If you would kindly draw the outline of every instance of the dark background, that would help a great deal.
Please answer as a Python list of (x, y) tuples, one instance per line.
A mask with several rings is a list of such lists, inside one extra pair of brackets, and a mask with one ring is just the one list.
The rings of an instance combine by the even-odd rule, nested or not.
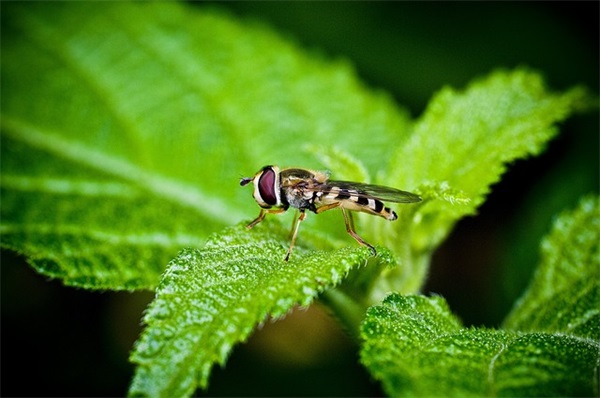
[[(357, 74), (371, 87), (387, 91), (416, 117), (422, 113), (430, 97), (445, 84), (461, 89), (471, 80), (499, 67), (528, 66), (542, 72), (551, 88), (561, 91), (579, 83), (598, 93), (599, 2), (463, 2), (459, 3), (355, 2), (232, 2), (210, 4), (243, 17), (263, 21), (307, 49), (332, 58), (345, 58), (355, 66)], [(467, 325), (499, 326), (511, 305), (527, 285), (532, 269), (537, 264), (539, 240), (549, 229), (554, 213), (575, 206), (580, 195), (598, 192), (598, 112), (574, 116), (561, 126), (561, 134), (541, 157), (516, 162), (481, 207), (478, 216), (462, 220), (435, 255), (425, 292), (440, 293)], [(21, 257), (3, 249), (1, 260), (1, 345), (1, 396), (124, 396), (133, 371), (126, 357), (139, 333), (141, 314), (153, 293), (98, 293), (69, 288), (34, 273)], [(267, 325), (234, 351), (225, 370), (215, 369), (207, 395), (369, 396), (381, 394), (379, 387), (357, 363), (357, 348), (318, 304), (307, 311), (298, 310), (281, 321)], [(206, 3), (193, 3), (204, 8)]]

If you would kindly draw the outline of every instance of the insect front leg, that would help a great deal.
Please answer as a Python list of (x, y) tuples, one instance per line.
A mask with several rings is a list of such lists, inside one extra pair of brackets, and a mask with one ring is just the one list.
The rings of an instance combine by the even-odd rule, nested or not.
[(347, 214), (346, 210), (342, 205), (341, 208), (344, 218), (347, 232), (361, 245), (369, 248), (374, 256), (376, 256), (377, 252), (375, 248), (370, 244), (360, 237), (354, 230), (354, 226), (352, 216), (352, 214)]
[(292, 232), (293, 230), (291, 241), (291, 243), (285, 258), (284, 261), (288, 261), (292, 251), (295, 244), (295, 242), (299, 228), (300, 223), (303, 221), (306, 216), (306, 214), (303, 210), (299, 210), (299, 217), (295, 217), (294, 219), (294, 223), (292, 227)]
[(264, 220), (266, 214), (269, 213), (274, 214), (278, 214), (282, 213), (286, 211), (286, 209), (281, 209), (269, 210), (261, 209), (259, 216), (257, 218), (247, 225), (247, 229), (251, 229), (256, 225), (262, 221)]
[(264, 209), (261, 209), (259, 216), (250, 223), (247, 225), (247, 229), (251, 229), (257, 224), (261, 222), (264, 218), (266, 213)]

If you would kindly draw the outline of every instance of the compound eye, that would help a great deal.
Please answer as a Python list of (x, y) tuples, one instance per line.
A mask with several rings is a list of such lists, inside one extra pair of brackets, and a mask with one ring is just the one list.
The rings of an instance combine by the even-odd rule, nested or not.
[(276, 175), (275, 171), (271, 168), (265, 168), (262, 174), (259, 179), (258, 188), (261, 197), (264, 202), (269, 205), (273, 206), (277, 204), (276, 185)]

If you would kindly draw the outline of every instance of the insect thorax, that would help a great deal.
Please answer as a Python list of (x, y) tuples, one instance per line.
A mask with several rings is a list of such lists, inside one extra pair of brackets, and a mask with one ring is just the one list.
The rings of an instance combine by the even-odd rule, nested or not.
[(312, 191), (308, 191), (304, 190), (302, 184), (300, 184), (295, 187), (281, 187), (281, 195), (282, 199), (285, 198), (285, 202), (290, 206), (302, 210), (308, 210), (316, 212), (315, 201), (316, 193)]

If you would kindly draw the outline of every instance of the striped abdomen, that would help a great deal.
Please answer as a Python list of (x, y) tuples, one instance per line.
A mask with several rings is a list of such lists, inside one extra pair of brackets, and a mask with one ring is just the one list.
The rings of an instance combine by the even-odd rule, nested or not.
[(380, 216), (391, 221), (398, 219), (396, 213), (390, 208), (385, 206), (383, 202), (378, 199), (372, 197), (364, 192), (357, 190), (335, 187), (331, 187), (328, 191), (318, 192), (315, 199), (315, 204), (320, 205), (328, 205), (334, 203), (339, 203), (339, 206), (352, 211), (357, 211)]

